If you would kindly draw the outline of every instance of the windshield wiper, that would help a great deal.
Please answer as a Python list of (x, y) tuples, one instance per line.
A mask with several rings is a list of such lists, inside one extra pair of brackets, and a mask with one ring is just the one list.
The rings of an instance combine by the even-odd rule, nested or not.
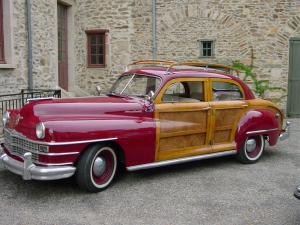
[(124, 95), (118, 94), (114, 92), (110, 92), (105, 95), (109, 96), (120, 97), (126, 97)]

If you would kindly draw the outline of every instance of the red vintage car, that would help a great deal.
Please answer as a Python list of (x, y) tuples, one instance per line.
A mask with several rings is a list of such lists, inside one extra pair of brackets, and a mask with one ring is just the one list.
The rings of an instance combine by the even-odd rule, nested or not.
[(176, 63), (168, 61), (145, 61), (134, 63), (136, 68), (131, 68), (119, 77), (107, 95), (94, 97), (55, 99), (31, 99), (22, 109), (6, 111), (3, 116), (4, 130), (4, 141), (0, 158), (0, 165), (12, 172), (21, 175), (24, 180), (55, 180), (75, 176), (79, 187), (91, 192), (101, 191), (110, 185), (114, 178), (118, 167), (123, 166), (132, 171), (223, 156), (234, 155), (243, 163), (254, 163), (260, 158), (264, 150), (266, 141), (274, 146), (279, 138), (284, 139), (288, 137), (289, 123), (283, 128), (284, 115), (272, 102), (256, 98), (247, 85), (237, 77), (229, 74), (232, 68), (221, 65), (195, 62)]

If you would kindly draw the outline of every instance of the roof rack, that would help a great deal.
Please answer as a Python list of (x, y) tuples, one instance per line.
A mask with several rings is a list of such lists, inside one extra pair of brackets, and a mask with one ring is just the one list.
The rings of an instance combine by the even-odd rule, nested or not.
[(127, 65), (126, 67), (126, 71), (128, 71), (128, 67), (135, 65), (153, 65), (169, 67), (174, 64), (176, 64), (176, 62), (175, 61), (161, 60), (144, 60), (140, 61), (136, 61), (132, 63)]
[(233, 71), (237, 73), (238, 76), (240, 72), (240, 71), (232, 67), (222, 64), (217, 64), (205, 62), (199, 61), (185, 61), (187, 62), (182, 62), (171, 64), (166, 71), (166, 74), (168, 74), (171, 69), (176, 66), (185, 66), (200, 67), (206, 69), (210, 68), (213, 69), (224, 71), (224, 70), (229, 73), (232, 74)]

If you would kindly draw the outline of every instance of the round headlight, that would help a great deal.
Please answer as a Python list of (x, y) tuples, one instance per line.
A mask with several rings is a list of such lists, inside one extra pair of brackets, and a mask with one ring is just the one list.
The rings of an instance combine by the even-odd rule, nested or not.
[(41, 122), (37, 124), (36, 127), (36, 134), (37, 138), (42, 139), (45, 137), (45, 127), (43, 123)]
[(3, 115), (2, 120), (4, 127), (6, 126), (6, 125), (9, 121), (10, 117), (10, 113), (7, 111), (5, 111)]

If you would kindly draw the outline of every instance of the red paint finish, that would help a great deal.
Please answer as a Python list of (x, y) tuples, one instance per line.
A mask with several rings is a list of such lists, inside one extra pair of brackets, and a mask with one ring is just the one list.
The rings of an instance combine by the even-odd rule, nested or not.
[[(53, 141), (58, 142), (67, 142), (88, 140), (118, 138), (115, 141), (124, 151), (126, 166), (130, 166), (145, 163), (153, 162), (155, 154), (155, 122), (153, 118), (153, 112), (144, 112), (145, 100), (127, 97), (123, 98), (117, 97), (93, 97), (89, 98), (84, 98), (45, 100), (37, 101), (26, 104), (20, 111), (11, 111), (12, 118), (9, 127), (24, 135), (31, 140), (41, 141), (36, 137), (35, 130), (36, 123), (44, 122), (46, 129), (46, 136), (43, 141), (49, 142)], [(72, 152), (83, 152), (89, 144), (79, 144), (77, 145), (50, 146), (49, 150), (51, 153)], [(53, 163), (76, 162), (78, 155), (70, 156), (39, 156), (42, 163)], [(18, 122), (16, 125), (16, 117), (21, 117)]]
[[(269, 144), (271, 145), (275, 145), (280, 134), (281, 130), (281, 126), (280, 122), (276, 117), (274, 112), (266, 109), (258, 109), (254, 110), (251, 110), (246, 113), (241, 119), (237, 128), (236, 136), (235, 138), (238, 150), (241, 148), (245, 141), (247, 137), (259, 135), (260, 134), (269, 136)], [(266, 130), (275, 129), (275, 128), (278, 129), (274, 131), (262, 132), (258, 134), (245, 134), (250, 131)]]

